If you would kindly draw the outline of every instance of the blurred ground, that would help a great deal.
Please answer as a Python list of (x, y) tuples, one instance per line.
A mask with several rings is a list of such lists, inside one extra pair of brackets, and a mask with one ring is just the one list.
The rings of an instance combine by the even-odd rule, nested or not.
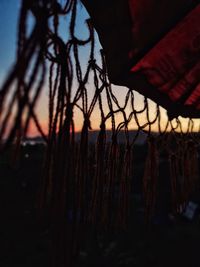
[[(85, 232), (85, 236), (77, 262), (77, 267), (102, 266), (119, 266), (154, 267), (183, 266), (199, 267), (200, 227), (200, 222), (198, 214), (194, 220), (190, 222), (180, 216), (173, 221), (170, 221), (165, 218), (155, 220), (154, 224), (147, 229), (143, 222), (143, 211), (140, 205), (140, 197), (136, 194), (133, 198), (133, 205), (127, 231), (114, 233), (104, 232), (95, 235), (89, 228)], [(20, 161), (15, 165), (11, 164), (8, 154), (1, 157), (0, 164), (0, 267), (16, 267), (49, 266), (49, 254), (50, 240), (48, 232), (37, 222), (35, 205), (37, 192), (42, 170), (44, 147), (40, 145), (28, 146), (22, 148)], [(138, 163), (138, 168), (137, 172), (139, 176), (142, 168)]]

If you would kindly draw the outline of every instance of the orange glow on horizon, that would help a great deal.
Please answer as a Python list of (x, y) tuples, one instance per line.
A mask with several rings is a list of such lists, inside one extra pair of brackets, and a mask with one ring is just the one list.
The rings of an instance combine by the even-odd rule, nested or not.
[[(31, 121), (28, 132), (27, 136), (29, 137), (33, 137), (40, 136), (40, 134), (38, 130), (33, 121)], [(83, 124), (83, 120), (79, 119), (74, 121), (75, 125), (75, 132), (77, 133), (82, 131)], [(45, 135), (48, 135), (48, 120), (42, 120), (41, 122), (40, 120), (40, 125)], [(100, 129), (99, 121), (91, 120), (91, 127), (90, 131), (99, 131)], [(182, 129), (185, 133), (187, 131), (188, 123), (188, 119), (182, 118), (181, 117)], [(199, 119), (194, 119), (194, 126), (193, 131), (198, 133), (199, 129)], [(139, 129), (138, 128), (135, 122), (129, 124), (131, 125), (128, 127), (130, 131)], [(151, 126), (151, 132), (158, 132), (158, 125), (156, 122), (155, 124)], [(162, 130), (166, 127), (167, 120), (163, 120), (161, 124), (161, 128)], [(110, 130), (112, 129), (111, 122), (110, 120), (106, 125), (106, 130)], [(123, 121), (120, 118), (116, 118), (116, 126), (117, 126)], [(176, 125), (176, 121), (174, 119), (173, 123), (174, 127)], [(142, 124), (140, 125), (145, 124), (145, 120), (144, 120), (140, 122)], [(148, 125), (146, 128), (143, 128), (148, 131), (149, 127)], [(166, 132), (169, 132), (171, 128), (169, 127)], [(180, 128), (179, 128), (175, 131), (180, 132)]]

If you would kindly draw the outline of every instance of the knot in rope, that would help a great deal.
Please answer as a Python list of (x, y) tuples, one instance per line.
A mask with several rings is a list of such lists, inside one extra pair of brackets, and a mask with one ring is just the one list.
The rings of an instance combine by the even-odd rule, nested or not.
[(84, 128), (92, 130), (90, 129), (92, 129), (91, 124), (91, 122), (88, 114), (84, 114)]

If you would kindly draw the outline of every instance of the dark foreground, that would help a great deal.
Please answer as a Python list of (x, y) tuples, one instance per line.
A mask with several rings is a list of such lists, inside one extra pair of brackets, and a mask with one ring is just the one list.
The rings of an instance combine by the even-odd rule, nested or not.
[[(87, 231), (85, 241), (82, 242), (80, 254), (77, 260), (77, 266), (134, 266), (139, 267), (145, 266), (151, 267), (186, 266), (199, 267), (200, 225), (200, 219), (198, 214), (191, 222), (180, 216), (170, 221), (167, 217), (163, 216), (157, 219), (152, 226), (148, 229), (143, 225), (143, 210), (138, 203), (137, 196), (132, 198), (134, 204), (131, 208), (131, 214), (128, 227), (126, 231), (122, 232), (94, 234), (91, 229)], [(0, 210), (1, 214), (0, 221), (0, 266), (5, 267), (18, 266), (16, 267), (49, 266), (49, 250), (51, 243), (48, 231), (39, 224), (37, 220), (35, 203), (42, 167), (42, 157), (44, 150), (43, 146), (39, 145), (37, 146), (27, 146), (22, 149), (20, 162), (11, 163), (8, 154), (2, 157), (0, 163)], [(142, 167), (138, 165), (138, 177)]]

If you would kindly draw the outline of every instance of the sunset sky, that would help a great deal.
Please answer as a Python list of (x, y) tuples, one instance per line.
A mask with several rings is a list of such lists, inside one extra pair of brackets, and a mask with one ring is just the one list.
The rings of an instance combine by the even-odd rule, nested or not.
[[(20, 0), (0, 0), (0, 36), (1, 40), (0, 49), (0, 87), (2, 83), (15, 61), (15, 56), (17, 43), (17, 32), (18, 18), (20, 7)], [(46, 84), (39, 102), (37, 106), (37, 113), (41, 123), (45, 130), (49, 122), (47, 121), (48, 115), (48, 89), (48, 84)], [(78, 14), (79, 14), (77, 22), (77, 32), (78, 36), (84, 38), (88, 35), (88, 31), (85, 25), (85, 18), (89, 17), (83, 6), (79, 6)], [(113, 89), (116, 96), (119, 102), (123, 103), (125, 94), (127, 90), (124, 87), (114, 86)], [(99, 114), (95, 109), (91, 119), (92, 129), (99, 129)], [(67, 19), (65, 18), (61, 20), (63, 27), (61, 27), (60, 33), (64, 39), (68, 40), (67, 39), (68, 34), (67, 29), (64, 25), (67, 25)], [(82, 124), (82, 115), (77, 112), (75, 115), (76, 129), (77, 131), (81, 130)], [(81, 51), (80, 59), (83, 67), (87, 65), (87, 49)], [(136, 100), (138, 108), (142, 107), (143, 103), (143, 99), (140, 95), (136, 93)], [(100, 60), (99, 53), (100, 45), (97, 41), (96, 46), (96, 52), (97, 60)], [(163, 126), (165, 126), (166, 122), (166, 118), (165, 111), (162, 112)], [(35, 128), (31, 125), (30, 135), (37, 135)], [(152, 111), (152, 116), (153, 118), (155, 105), (151, 102), (150, 108)], [(88, 95), (92, 97), (93, 93), (92, 85), (87, 85), (91, 87), (91, 91)], [(119, 123), (122, 119), (120, 116), (115, 118)], [(183, 125), (187, 125), (187, 120), (183, 120)], [(133, 122), (131, 128), (133, 129), (136, 127)], [(152, 130), (157, 130), (155, 126)], [(142, 115), (140, 120), (143, 120)], [(129, 113), (132, 110), (128, 110)]]

